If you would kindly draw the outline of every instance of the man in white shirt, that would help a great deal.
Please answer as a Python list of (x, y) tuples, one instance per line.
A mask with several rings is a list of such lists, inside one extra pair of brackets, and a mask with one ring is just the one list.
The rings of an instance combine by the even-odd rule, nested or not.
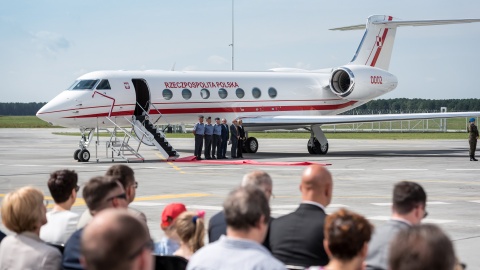
[(71, 211), (70, 210), (76, 199), (79, 188), (78, 184), (78, 176), (75, 171), (67, 170), (59, 170), (51, 173), (48, 183), (48, 187), (51, 195), (55, 203), (52, 210), (46, 214), (47, 218), (47, 224), (41, 227), (40, 234), (40, 238), (46, 242), (58, 245), (63, 245), (75, 231), (77, 223), (78, 223), (79, 215)]

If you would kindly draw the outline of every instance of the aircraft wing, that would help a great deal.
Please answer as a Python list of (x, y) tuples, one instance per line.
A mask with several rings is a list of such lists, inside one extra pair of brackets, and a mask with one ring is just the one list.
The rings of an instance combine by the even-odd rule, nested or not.
[(317, 116), (270, 116), (248, 117), (242, 117), (243, 126), (247, 128), (263, 128), (267, 129), (284, 128), (295, 128), (305, 127), (313, 125), (336, 124), (356, 123), (365, 122), (373, 122), (388, 121), (405, 120), (428, 119), (436, 119), (462, 117), (476, 117), (480, 116), (480, 111), (475, 112), (457, 112), (435, 113), (394, 114), (385, 114), (363, 115), (339, 115)]

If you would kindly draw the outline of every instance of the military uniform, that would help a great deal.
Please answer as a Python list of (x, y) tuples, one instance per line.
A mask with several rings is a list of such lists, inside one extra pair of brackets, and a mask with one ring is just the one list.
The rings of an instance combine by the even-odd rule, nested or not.
[(469, 142), (470, 148), (469, 152), (470, 156), (470, 161), (478, 161), (475, 157), (476, 146), (477, 144), (477, 140), (479, 136), (479, 134), (477, 126), (475, 124), (475, 119), (473, 118), (470, 119), (470, 124), (468, 128), (469, 136)]
[[(214, 128), (212, 124), (207, 122), (207, 124), (205, 124), (205, 137), (204, 135), (205, 141), (205, 152), (204, 154), (206, 159), (212, 159), (211, 156), (212, 139), (213, 135)], [(211, 119), (210, 117), (206, 119)]]
[[(204, 123), (199, 121), (199, 122), (194, 125), (193, 132), (195, 136), (195, 150), (194, 155), (198, 158), (196, 159), (201, 160), (201, 157), (203, 145), (203, 140), (205, 132), (205, 127)], [(203, 119), (203, 116), (199, 117)]]
[[(213, 132), (212, 152), (212, 157), (213, 159), (218, 158), (219, 160), (222, 156), (221, 155), (221, 136), (222, 128), (220, 123), (215, 123)], [(215, 118), (215, 120), (216, 122), (220, 120), (219, 118)], [(214, 156), (217, 155), (216, 157)]]

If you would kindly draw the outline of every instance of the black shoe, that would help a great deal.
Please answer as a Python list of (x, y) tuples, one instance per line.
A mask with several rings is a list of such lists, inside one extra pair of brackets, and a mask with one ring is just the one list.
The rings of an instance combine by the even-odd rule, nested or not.
[(214, 156), (212, 156), (212, 159), (218, 159)]
[(202, 158), (200, 157), (196, 157), (197, 160), (202, 160)]
[(474, 160), (472, 161), (477, 161), (479, 160), (474, 157), (472, 157), (471, 161)]

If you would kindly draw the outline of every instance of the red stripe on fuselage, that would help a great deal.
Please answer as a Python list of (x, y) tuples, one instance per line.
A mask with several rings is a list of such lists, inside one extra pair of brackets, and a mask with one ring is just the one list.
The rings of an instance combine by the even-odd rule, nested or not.
[[(159, 109), (160, 113), (165, 114), (182, 114), (205, 113), (232, 113), (273, 112), (298, 111), (315, 111), (334, 110), (344, 108), (352, 105), (358, 102), (356, 101), (350, 101), (342, 104), (322, 105), (292, 106), (269, 106), (247, 107), (231, 107), (209, 108), (186, 108), (164, 109)], [(66, 118), (87, 118), (104, 117), (108, 116), (108, 113), (99, 113), (95, 114), (81, 115), (65, 117)], [(133, 115), (134, 111), (132, 109), (127, 111), (122, 111), (112, 112), (111, 116), (128, 116)], [(157, 111), (152, 109), (149, 114), (158, 114)]]

